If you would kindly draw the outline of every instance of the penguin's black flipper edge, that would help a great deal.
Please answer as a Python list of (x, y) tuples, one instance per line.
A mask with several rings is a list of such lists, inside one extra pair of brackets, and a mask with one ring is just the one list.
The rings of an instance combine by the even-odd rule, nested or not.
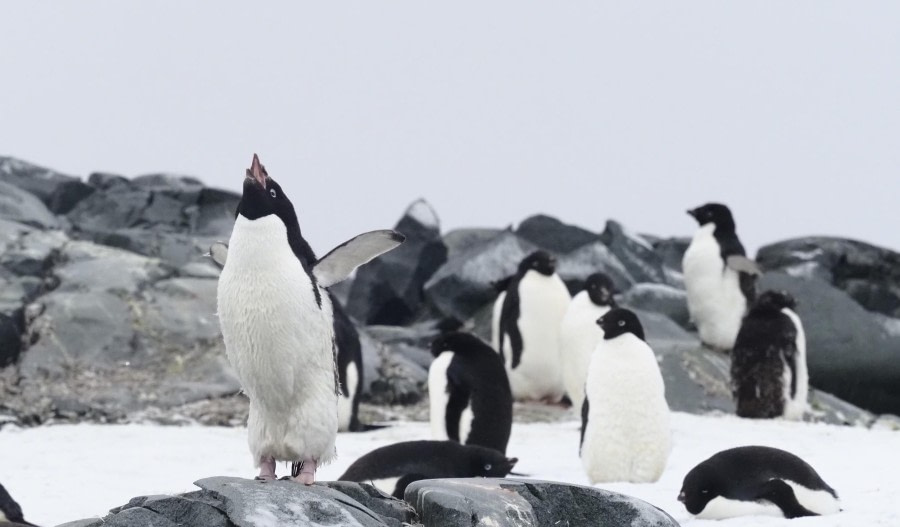
[(361, 234), (339, 245), (317, 261), (312, 271), (321, 287), (328, 287), (344, 280), (358, 267), (387, 252), (397, 247), (405, 240), (405, 236), (392, 230), (378, 230)]

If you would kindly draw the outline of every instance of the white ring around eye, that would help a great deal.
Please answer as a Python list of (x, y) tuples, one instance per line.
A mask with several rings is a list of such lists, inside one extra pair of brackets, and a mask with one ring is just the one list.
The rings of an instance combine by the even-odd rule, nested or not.
[(274, 198), (275, 198), (277, 194), (275, 189), (273, 188), (274, 189), (270, 189), (270, 195)]
[(490, 464), (486, 464), (485, 466), (485, 470), (489, 471), (490, 469), (491, 471), (492, 465)]
[(625, 321), (624, 320), (620, 320), (619, 322), (618, 320), (618, 324), (619, 326), (623, 326), (625, 325)]

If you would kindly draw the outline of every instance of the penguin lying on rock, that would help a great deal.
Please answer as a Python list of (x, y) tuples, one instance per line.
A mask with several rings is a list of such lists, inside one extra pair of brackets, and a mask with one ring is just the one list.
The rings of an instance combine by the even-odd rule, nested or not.
[(318, 259), (302, 235), (294, 207), (277, 182), (271, 179), (255, 154), (251, 166), (247, 171), (225, 262), (218, 283), (218, 315), (228, 357), (250, 401), (248, 424), (250, 449), (262, 480), (274, 479), (276, 460), (292, 462), (292, 477), (308, 485), (314, 483), (317, 464), (330, 462), (335, 456), (335, 440), (338, 429), (339, 376), (336, 363), (333, 304), (326, 288), (344, 279), (358, 266), (399, 245), (405, 237), (390, 230), (375, 231), (357, 236)]

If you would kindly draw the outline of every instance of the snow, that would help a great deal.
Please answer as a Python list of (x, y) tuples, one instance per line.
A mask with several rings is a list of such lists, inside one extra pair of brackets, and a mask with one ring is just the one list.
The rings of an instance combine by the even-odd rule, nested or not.
[(435, 211), (424, 199), (419, 199), (409, 206), (405, 214), (411, 217), (425, 227), (435, 228), (439, 228), (439, 220)]
[[(597, 486), (644, 499), (668, 512), (685, 527), (816, 526), (900, 526), (900, 509), (895, 504), (900, 489), (895, 458), (900, 441), (900, 431), (780, 421), (756, 421), (727, 416), (701, 416), (673, 413), (673, 451), (661, 480), (652, 484), (602, 484)], [(139, 495), (195, 491), (192, 481), (215, 475), (250, 477), (255, 474), (247, 447), (245, 428), (191, 427), (167, 427), (151, 425), (92, 425), (82, 424), (20, 429), (8, 425), (0, 431), (0, 481), (22, 506), (28, 521), (48, 526), (105, 513)], [(745, 517), (716, 522), (693, 519), (676, 500), (683, 476), (695, 465), (722, 449), (751, 444), (779, 447), (803, 457), (840, 495), (844, 511), (836, 515), (792, 520), (767, 517)], [(577, 454), (579, 424), (572, 413), (571, 420), (554, 423), (515, 423), (508, 453), (521, 459), (515, 470), (536, 478), (588, 484)], [(399, 441), (430, 438), (428, 422), (407, 422), (369, 433), (340, 433), (337, 443), (339, 458), (319, 471), (320, 479), (335, 479), (358, 457), (377, 447)], [(289, 469), (279, 465), (280, 476)]]

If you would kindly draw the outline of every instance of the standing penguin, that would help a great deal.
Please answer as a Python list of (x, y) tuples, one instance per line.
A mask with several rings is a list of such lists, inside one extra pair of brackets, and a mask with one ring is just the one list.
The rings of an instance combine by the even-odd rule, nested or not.
[(722, 451), (697, 465), (685, 476), (678, 500), (683, 502), (688, 512), (704, 519), (721, 519), (747, 515), (772, 515), (790, 518), (837, 513), (840, 509), (837, 494), (810, 465), (797, 456), (779, 449), (761, 446), (745, 446)]
[(554, 402), (559, 401), (565, 392), (562, 384), (559, 351), (558, 332), (561, 322), (571, 298), (564, 283), (555, 272), (556, 264), (555, 258), (543, 251), (535, 251), (520, 262), (517, 272), (510, 280), (505, 293), (498, 297), (499, 307), (495, 304), (494, 315), (499, 314), (499, 321), (494, 321), (492, 325), (494, 332), (492, 339), (495, 348), (504, 359), (514, 398), (518, 400), (533, 400), (548, 399)]
[(592, 355), (588, 372), (585, 397), (582, 410), (581, 460), (591, 483), (623, 481), (641, 483), (658, 481), (666, 465), (671, 446), (670, 418), (663, 381), (654, 352), (645, 342), (642, 325), (636, 315), (627, 309), (614, 308), (597, 320), (604, 332), (603, 338)]
[(766, 291), (760, 295), (744, 319), (732, 353), (731, 376), (738, 417), (771, 418), (781, 416), (787, 419), (800, 420), (807, 409), (808, 381), (805, 335), (800, 319), (793, 310), (796, 304), (794, 298), (785, 291)]
[(492, 348), (473, 335), (461, 332), (452, 332), (441, 335), (433, 341), (431, 348), (434, 359), (429, 369), (428, 384), (430, 403), (430, 419), (433, 439), (448, 439), (470, 445), (479, 445), (505, 453), (511, 430), (513, 415), (513, 399), (503, 362)]
[(747, 258), (744, 248), (737, 237), (735, 223), (728, 207), (717, 203), (710, 203), (688, 211), (700, 225), (685, 253), (682, 262), (689, 312), (697, 327), (701, 341), (714, 349), (727, 350), (733, 347), (743, 317), (755, 296), (755, 282), (760, 270), (754, 262)]
[(615, 289), (611, 279), (603, 273), (594, 273), (587, 278), (584, 289), (575, 295), (567, 309), (560, 327), (560, 360), (562, 368), (562, 380), (568, 396), (574, 408), (579, 409), (584, 398), (584, 387), (591, 355), (603, 337), (603, 331), (597, 323), (598, 319), (616, 306), (613, 296)]
[(404, 237), (392, 231), (376, 231), (358, 236), (344, 243), (318, 261), (301, 233), (296, 213), (291, 202), (255, 156), (247, 172), (225, 263), (218, 282), (218, 314), (228, 357), (250, 401), (248, 428), (250, 449), (262, 479), (274, 479), (276, 460), (291, 461), (294, 480), (312, 485), (318, 464), (330, 461), (335, 455), (334, 443), (338, 427), (338, 399), (339, 393), (332, 300), (325, 288), (346, 278), (356, 267), (399, 245)]

